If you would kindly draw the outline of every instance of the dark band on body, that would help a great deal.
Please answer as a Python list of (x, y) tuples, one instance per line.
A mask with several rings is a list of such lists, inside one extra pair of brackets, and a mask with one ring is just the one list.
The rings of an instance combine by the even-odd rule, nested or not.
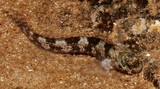
[(88, 41), (91, 47), (92, 45), (95, 46), (99, 43), (101, 39), (93, 37), (88, 37)]
[(65, 38), (66, 43), (69, 44), (77, 44), (80, 39), (80, 37), (74, 37), (72, 38)]

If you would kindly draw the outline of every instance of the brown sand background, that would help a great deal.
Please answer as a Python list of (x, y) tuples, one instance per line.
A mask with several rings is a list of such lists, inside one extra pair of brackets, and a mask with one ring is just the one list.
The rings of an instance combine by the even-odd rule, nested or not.
[[(28, 40), (26, 36), (20, 31), (18, 27), (0, 11), (0, 89), (154, 89), (152, 83), (149, 82), (143, 79), (143, 73), (132, 75), (126, 75), (113, 70), (109, 72), (105, 71), (101, 68), (100, 63), (96, 58), (86, 55), (57, 54), (43, 50), (38, 48)], [(95, 36), (99, 34), (88, 28), (87, 27), (90, 22), (89, 17), (90, 13), (87, 1), (81, 2), (77, 0), (0, 0), (0, 10), (6, 10), (11, 11), (15, 10), (24, 15), (29, 24), (33, 27), (35, 32), (51, 37), (62, 37), (85, 36)], [(69, 11), (71, 13), (65, 13)]]

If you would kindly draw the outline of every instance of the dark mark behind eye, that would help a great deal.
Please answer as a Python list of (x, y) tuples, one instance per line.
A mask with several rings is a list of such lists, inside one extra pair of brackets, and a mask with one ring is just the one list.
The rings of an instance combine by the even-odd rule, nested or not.
[(105, 43), (104, 48), (105, 46), (105, 54), (108, 54), (109, 50), (114, 46), (111, 44)]

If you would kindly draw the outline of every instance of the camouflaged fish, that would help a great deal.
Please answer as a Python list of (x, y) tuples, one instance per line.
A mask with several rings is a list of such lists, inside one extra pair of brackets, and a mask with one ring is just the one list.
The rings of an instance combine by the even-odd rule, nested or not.
[[(115, 44), (111, 44), (99, 38), (95, 37), (77, 37), (63, 38), (65, 39), (59, 38), (51, 38), (35, 33), (34, 30), (20, 14), (15, 11), (12, 11), (12, 13), (6, 12), (8, 11), (3, 11), (20, 29), (28, 38), (30, 41), (34, 43), (37, 47), (41, 47), (43, 49), (58, 53), (79, 53), (92, 55), (94, 56), (101, 61), (102, 61), (101, 64), (103, 68), (109, 71), (110, 70), (115, 69), (121, 72), (128, 74), (133, 74), (141, 72), (143, 68), (143, 74), (144, 80), (146, 80), (153, 83), (155, 89), (160, 89), (159, 62), (151, 63), (146, 60), (143, 61), (143, 63), (142, 63), (142, 59), (139, 58), (141, 57), (136, 57), (138, 53), (128, 51), (129, 47), (125, 49), (122, 45), (124, 44), (122, 44), (120, 48)], [(149, 18), (154, 18), (158, 16), (153, 17), (153, 15), (148, 7), (153, 5), (150, 5), (152, 0), (128, 0), (130, 1), (122, 0), (88, 0), (86, 1), (90, 2), (94, 9), (97, 9), (91, 14), (91, 18), (93, 25), (93, 27), (99, 26), (105, 29), (100, 29), (102, 30), (112, 31), (114, 23), (114, 21), (118, 20), (123, 19), (128, 23), (128, 16), (131, 17), (139, 16), (140, 14), (140, 17), (148, 19)], [(154, 0), (155, 6), (156, 7), (158, 8), (156, 4), (160, 2), (158, 0)], [(131, 44), (128, 44), (129, 46), (133, 44), (134, 45), (135, 44), (131, 42)], [(125, 23), (123, 23), (124, 25), (125, 27)], [(145, 67), (145, 63), (147, 64)], [(159, 18), (159, 13), (158, 15)]]
[(91, 37), (73, 37), (61, 39), (62, 38), (51, 38), (40, 35), (34, 32), (33, 31), (31, 26), (29, 26), (27, 22), (22, 18), (20, 17), (22, 16), (16, 13), (16, 15), (11, 14), (5, 11), (3, 12), (7, 14), (7, 15), (20, 29), (28, 38), (29, 40), (39, 47), (40, 47), (43, 49), (51, 51), (57, 53), (74, 53), (87, 54), (95, 56), (98, 59), (102, 61), (101, 63), (102, 67), (108, 71), (112, 69), (117, 69), (128, 74), (133, 74), (141, 72), (141, 71), (143, 67), (142, 62), (138, 60), (133, 60), (130, 56), (129, 58), (128, 53), (124, 52), (119, 52), (113, 57), (112, 58), (111, 54), (114, 53), (116, 48), (115, 47), (113, 44), (110, 44), (99, 38)]

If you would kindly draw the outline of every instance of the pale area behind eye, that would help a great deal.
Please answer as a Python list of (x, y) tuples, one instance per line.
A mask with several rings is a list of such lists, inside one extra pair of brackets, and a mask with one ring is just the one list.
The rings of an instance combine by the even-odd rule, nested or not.
[(109, 71), (114, 68), (112, 66), (111, 63), (111, 59), (107, 58), (106, 58), (101, 62), (101, 66), (107, 71)]

